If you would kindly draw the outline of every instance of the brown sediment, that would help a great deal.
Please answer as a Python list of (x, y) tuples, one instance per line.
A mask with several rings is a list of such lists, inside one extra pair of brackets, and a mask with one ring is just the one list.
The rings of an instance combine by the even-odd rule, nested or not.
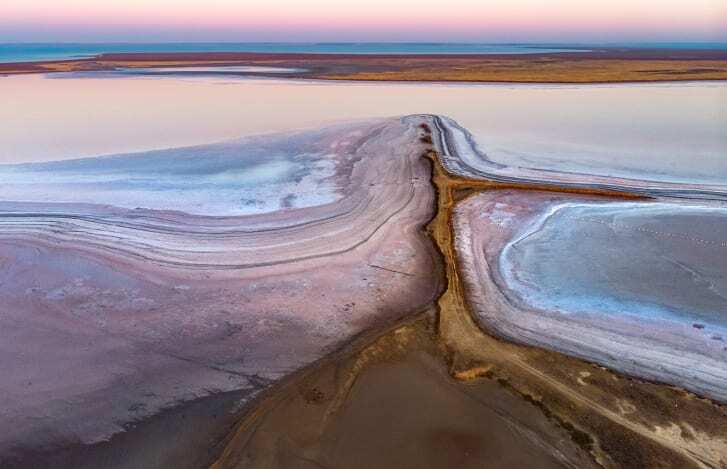
[[(647, 50), (605, 48), (589, 51), (561, 53), (469, 55), (393, 55), (221, 53), (142, 53), (106, 54), (86, 59), (22, 63), (0, 64), (0, 75), (78, 71), (114, 70), (120, 68), (133, 68), (229, 65), (270, 66), (305, 70), (283, 74), (272, 74), (277, 77), (307, 78), (333, 80), (376, 81), (512, 82), (529, 83), (592, 83), (715, 80), (727, 80), (727, 50)], [(254, 72), (241, 74), (265, 76), (270, 74)]]
[[(510, 343), (488, 334), (475, 323), (469, 309), (453, 243), (452, 210), (459, 201), (474, 193), (516, 186), (530, 191), (534, 186), (470, 180), (449, 175), (440, 164), (436, 150), (428, 150), (424, 156), (432, 162), (432, 182), (437, 192), (437, 213), (426, 228), (444, 258), (447, 288), (437, 301), (436, 314), (388, 332), (368, 346), (308, 373), (246, 414), (213, 468), (272, 467), (393, 467), (449, 467), (455, 460), (457, 467), (481, 467), (484, 461), (492, 462), (492, 453), (474, 453), (482, 447), (475, 435), (455, 432), (463, 422), (455, 404), (438, 405), (431, 389), (444, 385), (454, 396), (461, 392), (472, 397), (466, 412), (480, 412), (494, 402), (500, 402), (499, 415), (523, 418), (536, 428), (542, 449), (544, 442), (564, 431), (562, 464), (580, 468), (591, 464), (608, 467), (727, 467), (727, 407), (673, 387), (625, 377), (604, 368), (548, 350)], [(436, 447), (446, 461), (442, 463), (434, 454), (420, 461), (406, 451), (409, 443), (428, 453), (434, 446), (412, 430), (429, 425), (440, 430), (442, 445)], [(568, 192), (624, 197), (638, 197), (624, 193), (570, 188)], [(488, 428), (493, 422), (483, 420), (479, 432), (488, 435), (490, 430), (503, 431), (501, 427)], [(504, 450), (509, 457), (513, 451), (531, 451), (527, 445), (515, 444)], [(386, 418), (371, 422), (379, 405), (384, 406)], [(422, 413), (408, 426), (399, 424), (413, 412)], [(451, 460), (458, 448), (472, 459)], [(431, 133), (427, 120), (420, 127), (423, 137)], [(447, 374), (436, 374), (437, 362), (447, 367)], [(397, 447), (382, 444), (386, 438), (401, 442)], [(408, 407), (409, 400), (423, 403), (415, 411)], [(559, 190), (551, 186), (537, 189)]]
[(275, 393), (243, 421), (231, 438), (221, 458), (212, 466), (216, 469), (240, 467), (270, 468), (277, 467), (395, 468), (480, 467), (596, 467), (588, 454), (573, 443), (569, 443), (567, 431), (554, 424), (534, 406), (492, 380), (484, 380), (463, 385), (450, 377), (436, 333), (436, 311), (433, 309), (377, 338), (359, 351), (350, 350)]

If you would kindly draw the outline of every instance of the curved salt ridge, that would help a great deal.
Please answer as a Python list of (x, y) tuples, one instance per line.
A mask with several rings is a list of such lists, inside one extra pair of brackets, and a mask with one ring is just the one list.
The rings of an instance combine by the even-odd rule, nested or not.
[[(727, 299), (724, 280), (727, 276), (727, 242), (719, 237), (719, 227), (727, 223), (727, 207), (721, 204), (627, 203), (560, 194), (517, 191), (499, 191), (479, 194), (461, 203), (455, 211), (455, 242), (470, 304), (480, 325), (508, 339), (552, 349), (592, 361), (632, 375), (674, 384), (721, 401), (727, 401)], [(569, 225), (579, 233), (578, 242), (568, 236)], [(691, 214), (702, 219), (699, 223), (677, 217)], [(672, 253), (674, 260), (658, 254), (659, 249)], [(691, 234), (668, 229), (676, 227), (689, 228)], [(607, 222), (593, 215), (599, 213), (608, 214)], [(651, 285), (662, 278), (666, 284)], [(627, 220), (633, 214), (637, 221)]]
[(536, 169), (503, 165), (490, 160), (484, 151), (480, 149), (471, 133), (451, 119), (443, 116), (433, 116), (434, 125), (437, 129), (438, 145), (442, 164), (448, 172), (457, 176), (506, 182), (544, 184), (567, 188), (599, 189), (626, 192), (646, 195), (721, 200), (727, 200), (727, 185), (678, 183), (600, 176), (575, 172)]
[[(283, 377), (318, 359), (370, 327), (380, 327), (431, 304), (441, 291), (437, 253), (421, 229), (434, 213), (434, 192), (429, 182), (430, 166), (422, 156), (417, 118), (365, 122), (311, 132), (274, 135), (245, 141), (243, 147), (286, 148), (292, 152), (308, 145), (313, 155), (327, 155), (336, 169), (319, 182), (334, 188), (334, 200), (318, 205), (248, 215), (210, 216), (173, 211), (114, 207), (99, 186), (97, 200), (104, 204), (59, 202), (1, 202), (0, 214), (0, 350), (6, 358), (0, 388), (0, 456), (19, 448), (54, 446), (68, 441), (97, 442), (123, 430), (123, 425), (143, 419), (167, 407), (219, 392), (239, 391), (243, 404)], [(96, 172), (104, 160), (75, 162), (74, 175), (88, 165)], [(118, 164), (138, 164), (122, 157)]]
[[(0, 165), (0, 184), (3, 188), (0, 199), (6, 201), (84, 203), (89, 201), (131, 209), (174, 210), (196, 215), (233, 216), (271, 212), (285, 208), (299, 208), (321, 205), (335, 201), (338, 197), (334, 179), (337, 153), (350, 158), (353, 152), (350, 147), (360, 130), (340, 126), (323, 130), (292, 133), (284, 138), (249, 137), (229, 142), (118, 155), (52, 162)], [(351, 133), (347, 148), (333, 149), (331, 138), (347, 131)], [(296, 148), (290, 148), (290, 141), (296, 141)]]
[[(380, 152), (378, 142), (367, 139), (373, 132), (380, 139), (398, 139), (402, 128), (378, 124), (371, 126), (340, 126), (325, 130), (295, 133), (277, 139), (257, 137), (232, 144), (209, 145), (120, 156), (14, 166), (0, 169), (0, 179), (5, 183), (0, 206), (0, 237), (17, 236), (51, 237), (57, 242), (80, 245), (85, 249), (112, 252), (167, 266), (210, 269), (243, 269), (324, 256), (349, 251), (367, 240), (392, 216), (412, 202), (415, 180), (401, 185), (398, 181), (410, 179), (411, 163), (399, 153), (387, 154)], [(212, 175), (232, 169), (242, 172), (250, 165), (250, 157), (237, 154), (253, 148), (252, 156), (259, 159), (286, 151), (294, 153), (285, 159), (303, 161), (296, 182), (260, 181), (254, 189), (248, 184), (232, 184), (222, 192), (227, 198), (220, 199), (215, 182), (207, 183), (203, 192), (187, 186), (200, 173), (218, 171)], [(238, 217), (237, 200), (255, 190), (260, 191), (260, 197), (281, 200), (294, 196), (294, 205), (301, 194), (314, 196), (303, 199), (303, 206), (294, 210), (273, 211)], [(160, 200), (145, 201), (145, 194), (164, 192), (155, 182), (158, 174), (169, 175), (171, 171), (179, 182)], [(99, 175), (86, 190), (76, 190), (87, 174)], [(119, 192), (115, 187), (128, 181), (136, 182), (144, 174), (148, 180)], [(215, 219), (192, 213), (175, 213), (164, 209), (209, 212)], [(324, 159), (330, 168), (322, 172), (309, 168)], [(78, 201), (95, 200), (100, 205), (78, 208)], [(194, 158), (213, 161), (192, 166), (187, 160)], [(52, 177), (59, 174), (71, 182), (54, 183)], [(146, 203), (142, 210), (123, 210), (138, 203)], [(55, 201), (63, 204), (40, 203), (36, 200)], [(14, 198), (24, 202), (8, 202)], [(195, 197), (204, 201), (200, 206)]]

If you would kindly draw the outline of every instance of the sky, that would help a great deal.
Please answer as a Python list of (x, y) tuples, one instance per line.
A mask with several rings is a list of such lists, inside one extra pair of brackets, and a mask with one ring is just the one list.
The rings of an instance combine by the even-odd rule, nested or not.
[(0, 42), (112, 42), (211, 41), (270, 42), (349, 41), (556, 42), (640, 42), (683, 41), (727, 42), (727, 0), (397, 0), (0, 0)]

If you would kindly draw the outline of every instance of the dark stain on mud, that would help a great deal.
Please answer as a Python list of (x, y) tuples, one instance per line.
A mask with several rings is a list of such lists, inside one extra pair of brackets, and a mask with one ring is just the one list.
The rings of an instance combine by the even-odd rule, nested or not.
[(389, 332), (361, 351), (314, 372), (243, 421), (215, 468), (434, 468), (595, 467), (591, 457), (575, 443), (569, 433), (551, 421), (534, 402), (527, 401), (492, 379), (463, 382), (451, 377), (442, 351), (437, 343), (435, 323), (430, 316)]
[(225, 437), (233, 428), (239, 416), (239, 403), (245, 399), (249, 392), (239, 391), (212, 395), (172, 408), (136, 424), (130, 425), (109, 440), (89, 445), (78, 442), (72, 442), (52, 448), (39, 449), (35, 448), (18, 448), (9, 454), (7, 459), (0, 460), (0, 466), (4, 469), (44, 469), (49, 468), (98, 469), (197, 469), (209, 466), (221, 451)]

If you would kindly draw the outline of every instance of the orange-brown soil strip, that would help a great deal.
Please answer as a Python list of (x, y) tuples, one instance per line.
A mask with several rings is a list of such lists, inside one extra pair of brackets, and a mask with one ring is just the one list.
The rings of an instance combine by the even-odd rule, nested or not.
[(248, 53), (147, 53), (107, 54), (88, 59), (10, 64), (0, 64), (0, 74), (40, 73), (73, 71), (110, 70), (117, 68), (229, 65), (267, 66), (305, 69), (306, 71), (284, 75), (288, 77), (339, 80), (389, 81), (449, 81), (472, 82), (574, 83), (630, 82), (717, 80), (727, 80), (727, 51), (712, 50), (637, 50), (604, 49), (577, 53), (509, 54), (483, 55), (362, 55), (340, 54), (270, 54)]
[[(408, 394), (399, 391), (423, 385), (389, 378), (376, 381), (375, 377), (394, 369), (408, 376), (419, 376), (422, 367), (432, 370), (431, 360), (440, 360), (448, 371), (444, 376), (432, 377), (427, 386), (451, 386), (452, 393), (463, 392), (471, 396), (472, 412), (479, 412), (481, 403), (499, 399), (483, 384), (494, 383), (533, 406), (550, 421), (566, 431), (572, 442), (588, 454), (592, 463), (606, 468), (643, 467), (727, 467), (727, 408), (676, 388), (629, 378), (584, 361), (547, 350), (510, 343), (491, 336), (474, 322), (467, 303), (463, 284), (459, 278), (450, 213), (458, 201), (475, 192), (516, 186), (484, 181), (474, 181), (450, 176), (441, 166), (435, 150), (429, 150), (423, 156), (432, 162), (432, 182), (437, 191), (437, 213), (426, 228), (443, 256), (447, 288), (435, 305), (434, 316), (425, 315), (348, 351), (346, 355), (329, 359), (272, 394), (243, 417), (214, 468), (284, 467), (294, 461), (286, 458), (314, 455), (308, 464), (320, 462), (317, 458), (341, 456), (325, 444), (339, 438), (346, 429), (357, 432), (362, 441), (380, 441), (360, 429), (369, 412), (357, 414), (355, 409), (374, 395), (376, 403), (385, 401), (395, 415), (397, 407), (407, 405)], [(436, 415), (446, 433), (461, 424), (461, 414)], [(393, 448), (385, 461), (390, 463), (402, 455)], [(421, 127), (424, 138), (432, 132), (425, 120)], [(625, 197), (622, 193), (595, 192), (599, 195)], [(388, 438), (387, 429), (382, 426), (378, 432)], [(507, 407), (507, 412), (524, 412), (515, 407)], [(442, 446), (441, 453), (447, 455), (451, 448)], [(398, 396), (390, 403), (392, 393)]]

